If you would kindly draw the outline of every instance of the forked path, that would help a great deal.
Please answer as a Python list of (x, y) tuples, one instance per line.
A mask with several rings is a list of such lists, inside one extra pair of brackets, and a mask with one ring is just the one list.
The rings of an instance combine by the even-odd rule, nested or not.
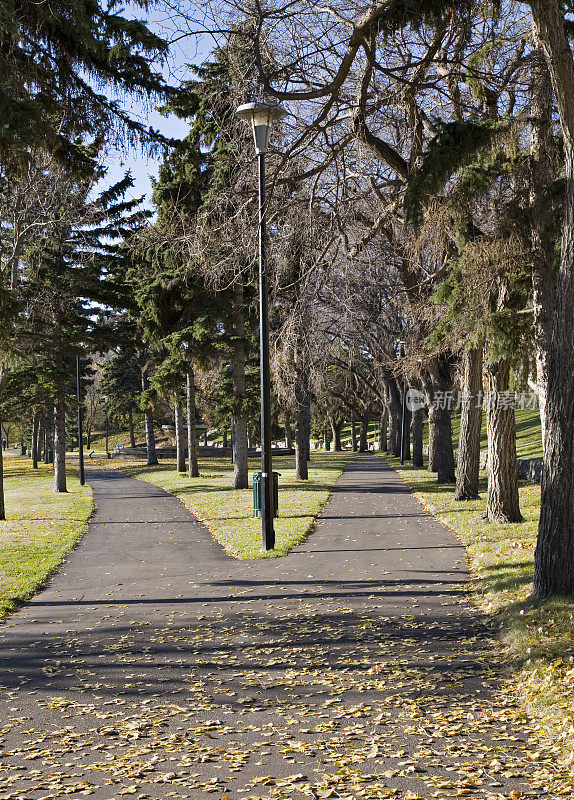
[(176, 499), (152, 486), (105, 469), (91, 476), (98, 509), (88, 532), (48, 586), (0, 628), (2, 757), (0, 798), (137, 798), (353, 798), (545, 797), (545, 760), (529, 761), (525, 722), (511, 700), (501, 701), (498, 691), (501, 674), (486, 629), (465, 597), (465, 552), (453, 536), (424, 512), (397, 475), (378, 457), (362, 455), (343, 473), (313, 534), (286, 558), (242, 561), (230, 559)]

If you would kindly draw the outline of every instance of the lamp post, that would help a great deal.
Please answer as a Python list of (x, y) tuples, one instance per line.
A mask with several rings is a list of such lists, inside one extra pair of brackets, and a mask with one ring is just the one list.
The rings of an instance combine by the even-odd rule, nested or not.
[(105, 444), (106, 458), (109, 458), (108, 437), (108, 406), (109, 396), (107, 395), (103, 397), (105, 404)]
[(78, 444), (79, 448), (78, 452), (79, 458), (79, 482), (82, 487), (85, 483), (84, 464), (83, 441), (83, 424), (82, 415), (81, 394), (80, 371), (80, 358), (78, 354), (76, 357), (76, 378), (77, 400), (78, 405), (77, 412), (78, 438)]
[(271, 453), (270, 380), (269, 345), (268, 300), (266, 265), (266, 257), (265, 157), (268, 147), (270, 126), (285, 116), (287, 112), (278, 105), (260, 102), (243, 104), (237, 110), (236, 115), (251, 124), (258, 161), (259, 175), (259, 299), (260, 321), (260, 363), (261, 385), (261, 463), (262, 485), (262, 532), (263, 546), (267, 551), (275, 546), (275, 536), (273, 524), (273, 479)]

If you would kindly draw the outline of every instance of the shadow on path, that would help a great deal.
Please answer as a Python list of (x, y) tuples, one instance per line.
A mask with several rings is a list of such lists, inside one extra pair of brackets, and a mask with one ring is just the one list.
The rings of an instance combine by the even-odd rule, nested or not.
[(313, 533), (286, 558), (238, 561), (230, 558), (175, 498), (149, 485), (104, 469), (90, 474), (98, 509), (90, 529), (47, 588), (6, 621), (0, 630), (1, 705), (4, 742), (1, 758), (4, 798), (35, 800), (62, 795), (113, 800), (132, 794), (142, 800), (176, 798), (259, 798), (333, 797), (358, 798), (505, 797), (528, 790), (541, 797), (540, 765), (523, 761), (529, 733), (513, 699), (499, 694), (502, 674), (483, 619), (466, 601), (465, 552), (449, 531), (424, 512), (400, 479), (381, 459), (365, 454), (344, 472)]

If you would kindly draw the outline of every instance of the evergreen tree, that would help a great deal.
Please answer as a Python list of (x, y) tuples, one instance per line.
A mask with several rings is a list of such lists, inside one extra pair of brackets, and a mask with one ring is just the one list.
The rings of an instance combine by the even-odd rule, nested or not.
[[(0, 164), (10, 169), (28, 160), (30, 151), (39, 147), (57, 155), (63, 162), (91, 168), (78, 138), (85, 135), (97, 135), (114, 127), (133, 140), (158, 139), (141, 122), (127, 113), (118, 102), (100, 92), (102, 85), (119, 94), (130, 93), (142, 97), (163, 98), (167, 90), (161, 75), (153, 70), (151, 62), (166, 57), (168, 44), (148, 29), (144, 23), (124, 15), (115, 4), (106, 5), (94, 0), (61, 0), (56, 5), (42, 2), (36, 3), (8, 0), (0, 5), (0, 37), (3, 42), (0, 55), (0, 109), (3, 121), (0, 131)], [(136, 0), (135, 7), (148, 8), (147, 0)]]

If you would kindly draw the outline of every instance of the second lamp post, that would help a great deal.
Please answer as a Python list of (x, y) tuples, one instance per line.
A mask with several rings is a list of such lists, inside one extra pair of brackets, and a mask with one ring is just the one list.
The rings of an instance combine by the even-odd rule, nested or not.
[(278, 105), (260, 102), (243, 104), (237, 110), (237, 116), (251, 124), (259, 168), (259, 299), (260, 321), (260, 363), (261, 385), (261, 426), (262, 530), (263, 546), (265, 550), (273, 549), (275, 544), (273, 496), (273, 478), (271, 454), (271, 423), (268, 300), (266, 264), (265, 154), (268, 148), (270, 126), (288, 113)]

